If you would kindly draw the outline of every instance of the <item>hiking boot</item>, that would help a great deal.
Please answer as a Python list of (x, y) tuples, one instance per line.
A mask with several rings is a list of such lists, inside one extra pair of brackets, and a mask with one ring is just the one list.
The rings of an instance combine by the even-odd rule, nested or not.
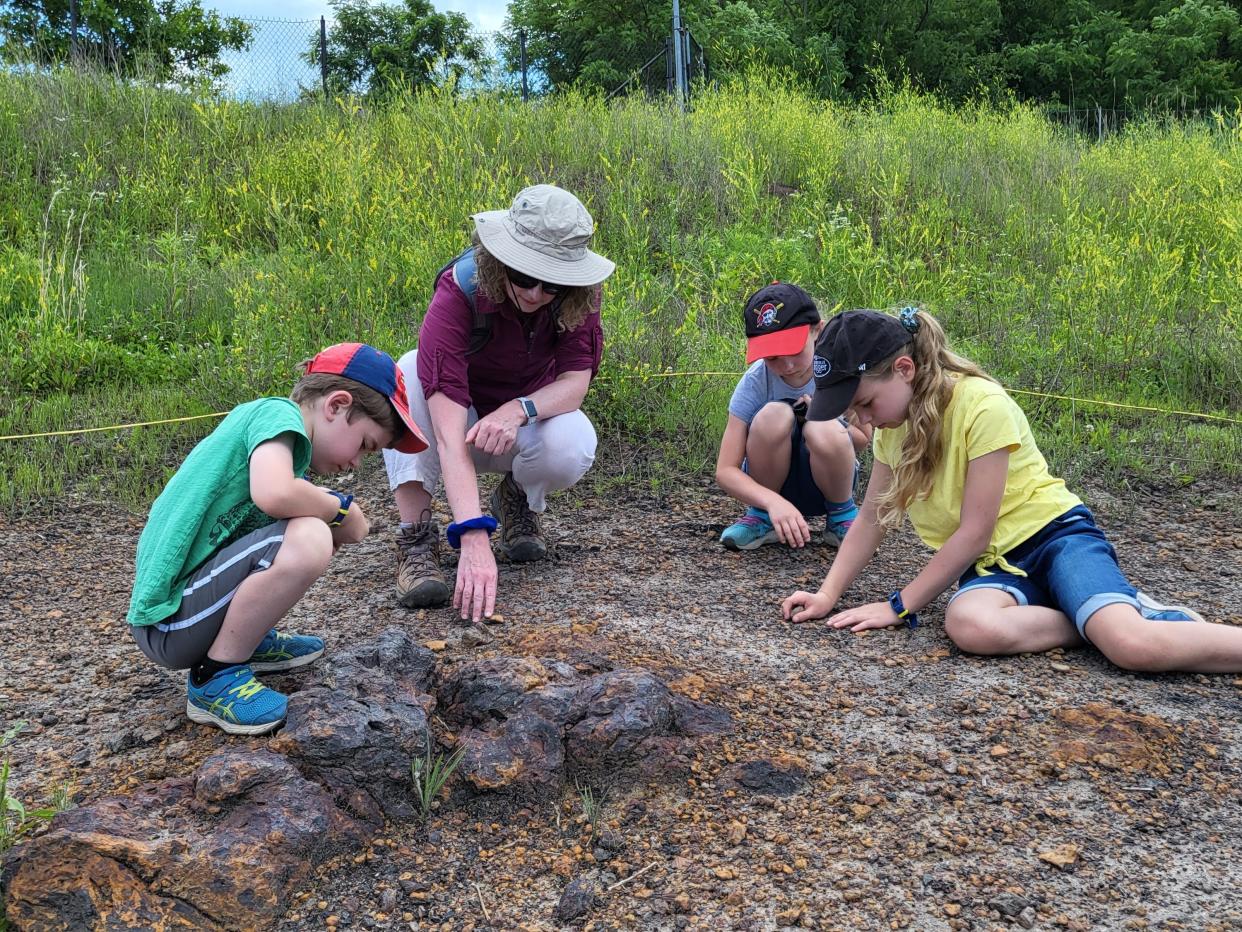
[(448, 601), (450, 591), (440, 567), (440, 541), (438, 527), (433, 517), (406, 528), (399, 528), (397, 532), (397, 592), (399, 604), (407, 608), (416, 608), (440, 605)]
[(248, 662), (254, 672), (275, 672), (293, 669), (307, 665), (318, 659), (324, 653), (324, 641), (319, 637), (279, 632), (274, 628), (268, 632), (255, 650)]
[(231, 734), (252, 735), (264, 734), (276, 729), (285, 720), (287, 712), (287, 696), (264, 686), (256, 680), (249, 664), (238, 664), (219, 671), (201, 687), (194, 685), (193, 680), (187, 677), (187, 716), (195, 722), (214, 725)]
[(547, 546), (542, 534), (537, 516), (529, 509), (526, 494), (513, 478), (512, 473), (507, 473), (492, 494), (490, 504), (492, 514), (500, 523), (500, 547), (511, 562), (528, 562), (542, 559), (546, 556)]
[(748, 507), (743, 517), (722, 532), (719, 542), (727, 549), (735, 551), (756, 549), (766, 544), (778, 542), (778, 538), (766, 511), (752, 507)]
[(1164, 605), (1142, 592), (1138, 592), (1137, 597), (1142, 617), (1147, 620), (1182, 622), (1186, 621), (1195, 622), (1204, 622), (1205, 620), (1201, 615), (1189, 607), (1180, 605)]

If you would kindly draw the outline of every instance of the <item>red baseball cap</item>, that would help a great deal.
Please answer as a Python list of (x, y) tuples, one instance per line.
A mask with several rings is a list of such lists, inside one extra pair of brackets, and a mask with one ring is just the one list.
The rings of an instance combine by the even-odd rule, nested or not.
[(339, 343), (324, 349), (311, 360), (306, 369), (306, 373), (336, 374), (357, 381), (387, 397), (405, 429), (389, 447), (404, 453), (417, 453), (428, 448), (428, 443), (410, 415), (404, 375), (390, 355), (367, 344), (359, 343)]
[(744, 320), (747, 338), (747, 364), (765, 357), (791, 355), (800, 352), (805, 345), (811, 326), (821, 319), (814, 301), (804, 290), (795, 285), (779, 282), (774, 282), (755, 292), (748, 300), (744, 309)]

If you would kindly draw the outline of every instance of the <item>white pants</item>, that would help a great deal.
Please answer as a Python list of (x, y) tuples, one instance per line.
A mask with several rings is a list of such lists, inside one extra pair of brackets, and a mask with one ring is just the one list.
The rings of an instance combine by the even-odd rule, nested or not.
[[(488, 455), (470, 446), (476, 473), (512, 473), (517, 483), (525, 491), (530, 509), (537, 514), (546, 510), (546, 494), (572, 487), (583, 477), (594, 461), (597, 439), (593, 425), (581, 410), (574, 410), (519, 428), (514, 446), (504, 455)], [(411, 350), (398, 361), (407, 387), (410, 414), (428, 441), (428, 449), (416, 454), (406, 454), (390, 449), (383, 450), (390, 487), (394, 489), (405, 482), (418, 481), (433, 498), (438, 490), (441, 473), (440, 461), (429, 409), (416, 369), (417, 350)], [(473, 405), (467, 411), (467, 431), (479, 418)]]

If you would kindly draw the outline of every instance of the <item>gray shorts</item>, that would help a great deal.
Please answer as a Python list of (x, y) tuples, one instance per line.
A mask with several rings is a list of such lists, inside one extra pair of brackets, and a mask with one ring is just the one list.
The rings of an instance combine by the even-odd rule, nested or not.
[(211, 646), (219, 632), (231, 601), (237, 589), (248, 577), (269, 567), (282, 544), (288, 521), (282, 520), (249, 533), (216, 553), (187, 580), (180, 605), (175, 614), (155, 624), (130, 627), (137, 644), (146, 656), (157, 664), (172, 669), (187, 669), (205, 659)]

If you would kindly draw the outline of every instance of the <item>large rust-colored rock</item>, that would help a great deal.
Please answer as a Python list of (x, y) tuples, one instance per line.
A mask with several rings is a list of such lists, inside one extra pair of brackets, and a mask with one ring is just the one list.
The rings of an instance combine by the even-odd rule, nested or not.
[(324, 790), (303, 778), (287, 760), (267, 751), (238, 748), (205, 760), (195, 779), (177, 779), (141, 787), (131, 795), (112, 797), (57, 815), (47, 833), (16, 848), (5, 865), (7, 916), (18, 929), (250, 929), (270, 923), (283, 912), (288, 894), (307, 877), (314, 866), (335, 851), (360, 845), (367, 835), (361, 826), (338, 809)]
[(460, 665), (440, 684), (439, 701), (446, 720), (463, 728), (460, 739), (466, 750), (460, 773), (477, 790), (541, 790), (559, 786), (565, 770), (595, 773), (633, 764), (645, 769), (677, 765), (684, 737), (728, 732), (733, 726), (727, 714), (671, 694), (665, 683), (646, 671), (605, 671), (583, 678), (567, 663), (544, 658), (493, 657)]
[(427, 717), (435, 706), (435, 698), (429, 694), (436, 669), (435, 654), (417, 645), (400, 629), (387, 629), (376, 638), (340, 655), (322, 667), (317, 676), (319, 684), (290, 695), (287, 725), (269, 744), (272, 749), (289, 757), (307, 777), (329, 788), (338, 804), (360, 818), (377, 825), (385, 819), (409, 819), (415, 815), (410, 770), (411, 759), (424, 753), (429, 736)]

